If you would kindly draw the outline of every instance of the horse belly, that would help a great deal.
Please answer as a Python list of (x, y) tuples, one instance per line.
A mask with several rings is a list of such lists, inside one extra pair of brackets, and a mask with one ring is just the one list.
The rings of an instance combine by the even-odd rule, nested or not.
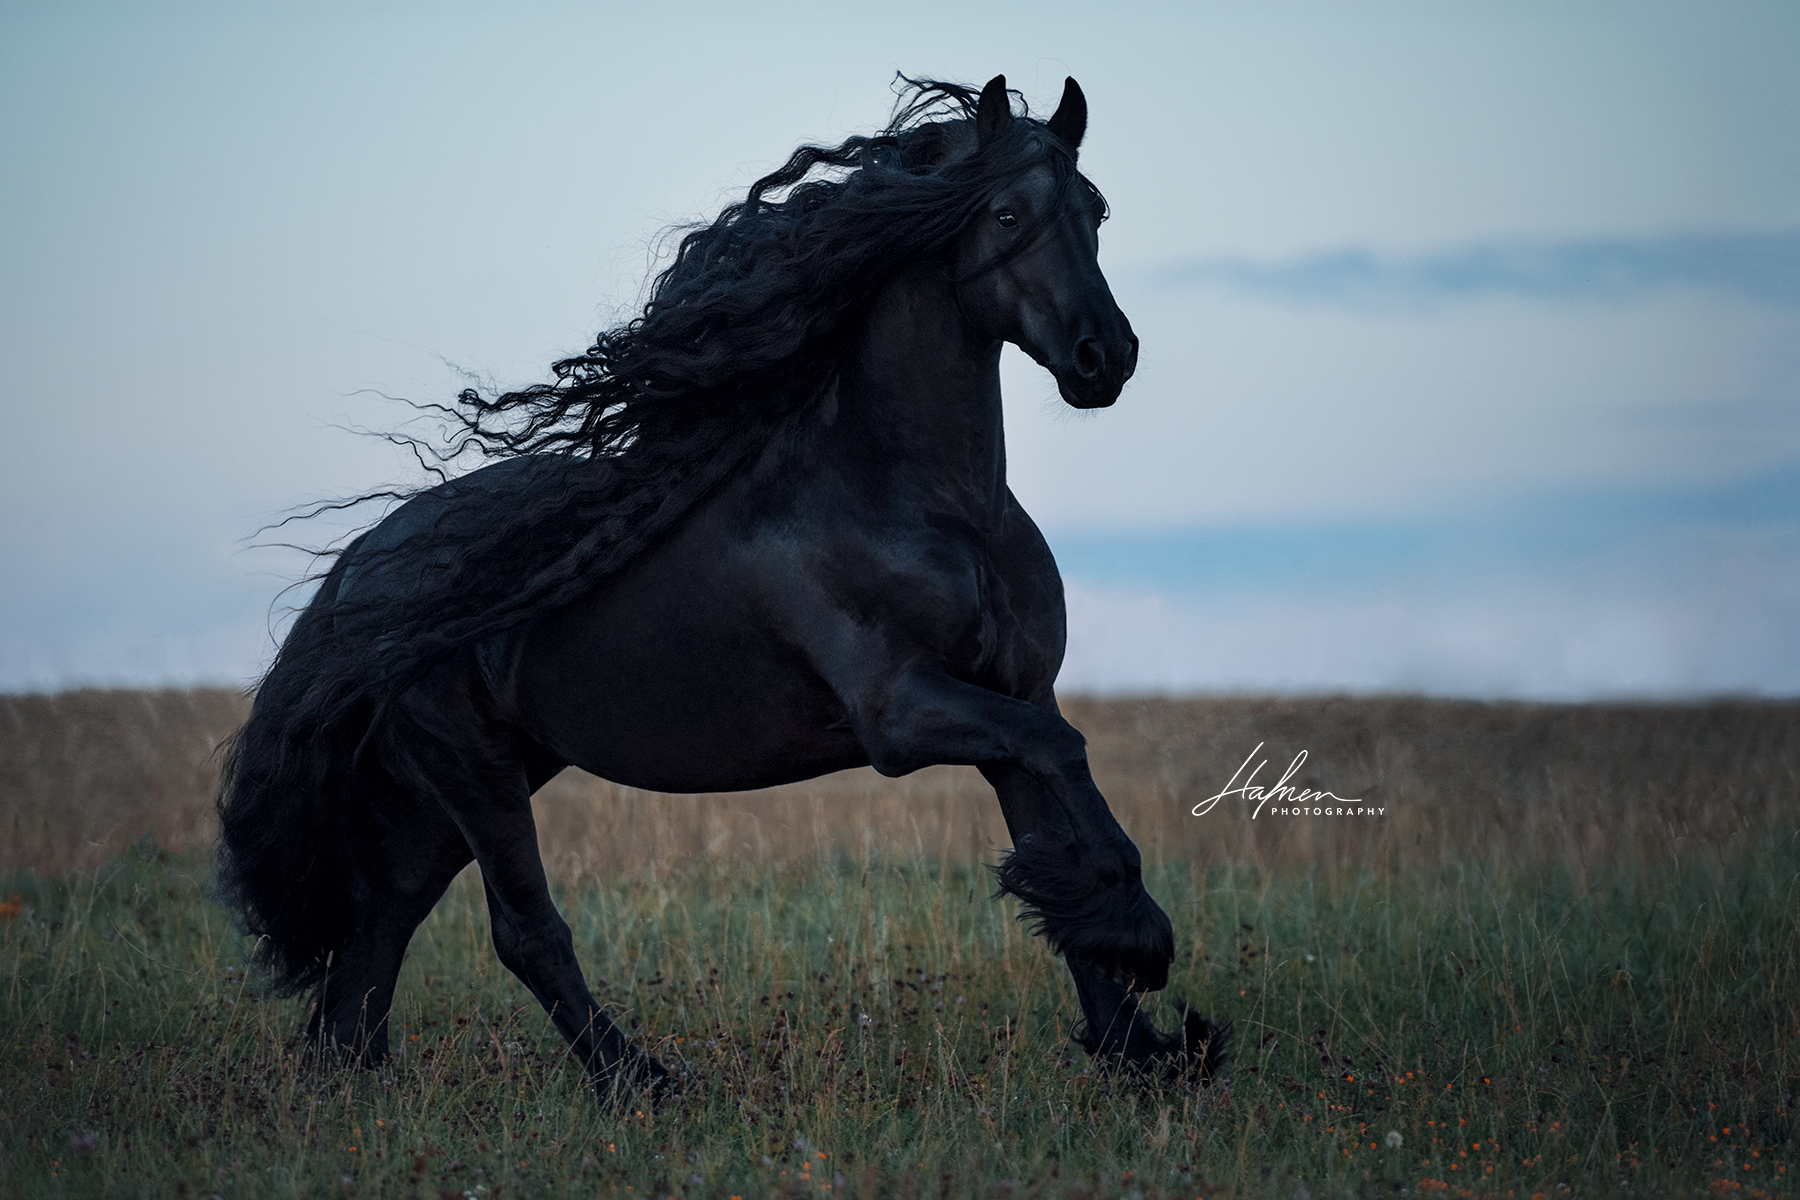
[(796, 652), (757, 626), (739, 590), (714, 586), (660, 586), (651, 578), (614, 582), (578, 604), (531, 626), (517, 642), (507, 680), (510, 704), (529, 734), (575, 766), (620, 784), (672, 793), (744, 790), (791, 782), (867, 763), (866, 756), (849, 730), (842, 703)]

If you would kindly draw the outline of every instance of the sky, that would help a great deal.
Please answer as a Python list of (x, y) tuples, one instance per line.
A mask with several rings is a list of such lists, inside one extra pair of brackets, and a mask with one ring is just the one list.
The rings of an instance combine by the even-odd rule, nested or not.
[[(307, 560), (256, 531), (306, 502), (416, 479), (415, 466), (376, 435), (407, 419), (394, 397), (444, 398), (469, 380), (520, 386), (630, 312), (673, 224), (708, 217), (802, 141), (834, 141), (885, 121), (895, 71), (981, 83), (997, 72), (1047, 110), (1074, 74), (1092, 105), (1081, 164), (1112, 202), (1100, 261), (1143, 342), (1138, 375), (1112, 410), (1076, 414), (1022, 354), (1004, 359), (1011, 484), (1058, 552), (1068, 590), (1071, 645), (1059, 687), (1088, 692), (1395, 692), (1546, 699), (1800, 694), (1800, 71), (1800, 6), (1434, 3), (733, 5), (0, 5), (0, 455), (0, 690), (254, 682), (294, 601)], [(339, 530), (319, 524), (273, 537), (322, 544)]]

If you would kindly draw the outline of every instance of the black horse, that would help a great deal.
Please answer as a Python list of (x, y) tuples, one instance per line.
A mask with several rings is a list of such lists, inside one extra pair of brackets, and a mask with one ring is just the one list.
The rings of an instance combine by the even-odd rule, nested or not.
[(1052, 688), (1065, 645), (1062, 582), (1045, 540), (1007, 488), (998, 357), (1011, 341), (1052, 373), (1066, 402), (1081, 409), (1111, 406), (1135, 368), (1138, 342), (1096, 263), (1104, 200), (1075, 167), (1087, 103), (1072, 78), (1048, 122), (1017, 114), (1002, 76), (980, 90), (912, 80), (888, 129), (829, 148), (806, 146), (708, 225), (691, 230), (639, 316), (555, 368), (555, 381), (491, 399), (469, 390), (447, 408), (462, 441), (502, 461), (416, 495), (340, 554), (281, 648), (229, 753), (221, 800), (220, 884), (279, 990), (318, 990), (308, 1039), (368, 1061), (383, 1057), (396, 978), (411, 935), (471, 858), (480, 864), (497, 954), (546, 1008), (601, 1092), (667, 1074), (617, 1030), (590, 992), (539, 860), (530, 796), (569, 763), (633, 787), (679, 792), (753, 789), (867, 764), (892, 777), (936, 763), (975, 764), (996, 790), (1013, 842), (996, 875), (1068, 965), (1083, 1008), (1081, 1044), (1106, 1060), (1206, 1079), (1221, 1065), (1227, 1032), (1182, 1006), (1182, 1031), (1162, 1034), (1138, 1008), (1139, 993), (1164, 987), (1174, 948), (1170, 920), (1142, 886), (1139, 852), (1114, 819), (1089, 773), (1082, 736), (1059, 715)]

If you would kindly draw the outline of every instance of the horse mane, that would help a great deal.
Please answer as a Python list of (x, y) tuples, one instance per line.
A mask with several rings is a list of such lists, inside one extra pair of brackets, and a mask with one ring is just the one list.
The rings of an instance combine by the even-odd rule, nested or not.
[(682, 236), (674, 260), (656, 279), (640, 316), (600, 334), (585, 352), (553, 364), (554, 380), (488, 399), (472, 388), (459, 395), (455, 414), (465, 439), (458, 446), (495, 454), (569, 450), (600, 456), (687, 424), (698, 410), (738, 409), (745, 418), (814, 400), (837, 368), (838, 338), (897, 267), (944, 253), (965, 228), (971, 212), (997, 185), (1047, 156), (1065, 179), (1073, 177), (1074, 155), (1026, 113), (1008, 129), (1012, 136), (972, 154), (977, 91), (959, 84), (901, 77), (902, 93), (889, 125), (879, 135), (850, 137), (835, 147), (803, 145), (777, 170), (755, 181), (746, 197)]
[[(655, 545), (691, 508), (769, 447), (787, 444), (824, 403), (870, 301), (900, 266), (945, 256), (995, 188), (1039, 163), (1051, 164), (1063, 186), (1085, 187), (1104, 216), (1104, 199), (1075, 168), (1075, 155), (1015, 95), (1014, 120), (977, 152), (974, 122), (980, 92), (959, 84), (901, 77), (896, 109), (884, 130), (828, 146), (804, 145), (713, 219), (684, 233), (672, 263), (656, 277), (639, 316), (601, 332), (584, 352), (554, 363), (551, 380), (494, 396), (466, 388), (451, 404), (419, 406), (448, 418), (453, 435), (440, 445), (398, 436), (443, 463), (471, 451), (489, 461), (535, 456), (528, 483), (498, 504), (477, 475), (410, 492), (383, 491), (366, 498), (436, 498), (437, 514), (395, 546), (377, 549), (367, 533), (337, 554), (303, 621), (314, 634), (288, 637), (264, 681), (289, 670), (306, 678), (310, 712), (285, 718), (329, 724), (373, 703), (375, 711), (439, 662), (572, 600)], [(407, 593), (362, 597), (342, 585), (346, 570), (372, 567), (407, 581)]]

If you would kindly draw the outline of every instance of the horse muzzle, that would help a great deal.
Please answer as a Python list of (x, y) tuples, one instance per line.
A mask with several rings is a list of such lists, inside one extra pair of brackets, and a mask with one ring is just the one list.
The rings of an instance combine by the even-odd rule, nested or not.
[(1107, 338), (1086, 335), (1077, 341), (1067, 362), (1052, 366), (1052, 373), (1058, 383), (1059, 393), (1066, 403), (1078, 409), (1094, 409), (1108, 407), (1116, 402), (1125, 384), (1136, 371), (1139, 339), (1127, 329), (1122, 336)]

